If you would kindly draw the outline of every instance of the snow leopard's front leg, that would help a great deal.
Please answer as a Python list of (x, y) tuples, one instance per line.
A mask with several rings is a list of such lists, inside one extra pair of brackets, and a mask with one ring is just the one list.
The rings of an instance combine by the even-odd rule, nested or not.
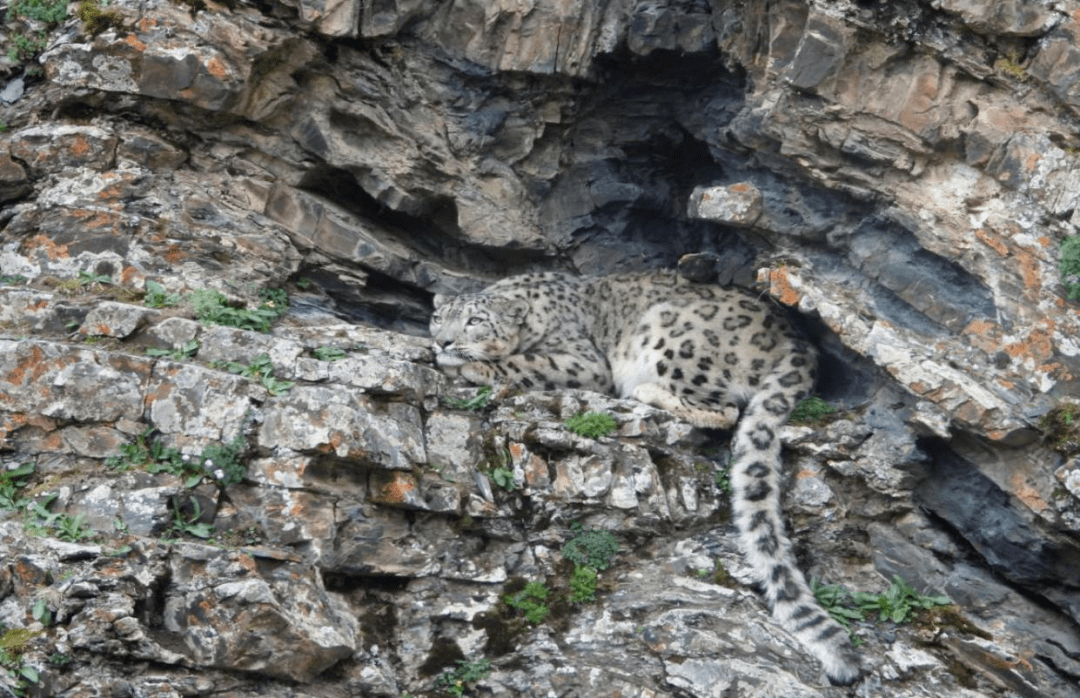
[(560, 388), (581, 388), (610, 394), (613, 390), (611, 371), (607, 361), (594, 346), (590, 340), (560, 342), (559, 351), (551, 352), (528, 352), (506, 356), (490, 362), (466, 362), (457, 369), (458, 374), (472, 383), (492, 385), (521, 387), (527, 390), (554, 390)]

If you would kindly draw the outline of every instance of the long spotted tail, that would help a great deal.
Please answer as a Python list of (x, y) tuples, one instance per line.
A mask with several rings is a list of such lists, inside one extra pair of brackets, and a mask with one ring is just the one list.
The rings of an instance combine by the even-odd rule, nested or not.
[(734, 437), (734, 455), (730, 478), (733, 490), (733, 511), (739, 533), (740, 545), (762, 588), (775, 620), (802, 643), (824, 666), (825, 671), (832, 684), (847, 685), (857, 680), (861, 672), (858, 654), (850, 642), (847, 631), (819, 605), (795, 562), (781, 513), (781, 447), (778, 432), (802, 392), (787, 384), (800, 371), (796, 370), (788, 374), (769, 376), (745, 409)]

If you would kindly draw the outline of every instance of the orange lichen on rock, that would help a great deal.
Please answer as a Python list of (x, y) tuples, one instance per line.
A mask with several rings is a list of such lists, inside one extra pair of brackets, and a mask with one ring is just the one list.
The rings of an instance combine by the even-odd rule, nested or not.
[(1036, 361), (1045, 361), (1053, 357), (1054, 343), (1052, 335), (1053, 327), (1045, 329), (1033, 329), (1025, 339), (1005, 345), (1002, 349), (1013, 358), (1030, 358)]
[(769, 270), (770, 293), (782, 303), (791, 306), (797, 305), (800, 299), (800, 295), (792, 285), (785, 267), (780, 267)]
[(1018, 249), (1016, 252), (1016, 256), (1020, 265), (1020, 269), (1023, 279), (1024, 287), (1032, 291), (1036, 292), (1040, 291), (1042, 286), (1039, 271), (1039, 265), (1038, 261), (1032, 253), (1026, 250)]
[(1014, 495), (1033, 511), (1040, 512), (1046, 511), (1050, 506), (1041, 495), (1032, 486), (1028, 484), (1023, 473), (1018, 472), (1011, 475), (1010, 482), (1010, 486)]
[(983, 228), (980, 228), (975, 231), (975, 236), (982, 242), (996, 251), (1000, 255), (1004, 257), (1008, 255), (1009, 251), (1007, 246), (1001, 238), (992, 234)]
[(209, 74), (219, 79), (224, 79), (229, 75), (229, 70), (221, 59), (217, 57), (214, 57), (207, 61), (206, 68)]
[[(6, 378), (7, 382), (16, 385), (23, 385), (36, 382), (45, 372), (47, 368), (44, 361), (44, 353), (39, 346), (31, 346), (29, 355), (19, 362), (15, 368)], [(29, 373), (29, 380), (26, 379)]]
[(144, 52), (147, 47), (145, 43), (140, 41), (134, 34), (129, 34), (124, 40), (127, 44), (135, 49), (140, 52)]
[(25, 248), (27, 251), (39, 248), (44, 249), (46, 254), (50, 260), (55, 260), (68, 257), (69, 254), (67, 245), (58, 245), (49, 238), (39, 234), (28, 239), (25, 244)]
[(960, 333), (967, 336), (971, 345), (987, 352), (996, 352), (1000, 347), (1001, 331), (997, 324), (985, 319), (972, 320)]
[(416, 489), (417, 483), (404, 474), (398, 473), (394, 473), (391, 480), (380, 487), (378, 497), (382, 502), (389, 503), (403, 503), (406, 499), (409, 493)]
[(85, 137), (80, 134), (75, 136), (74, 142), (71, 147), (71, 153), (77, 157), (83, 157), (90, 152), (91, 148)]
[(164, 255), (164, 259), (171, 264), (177, 264), (183, 260), (186, 256), (179, 245), (174, 243), (168, 247)]

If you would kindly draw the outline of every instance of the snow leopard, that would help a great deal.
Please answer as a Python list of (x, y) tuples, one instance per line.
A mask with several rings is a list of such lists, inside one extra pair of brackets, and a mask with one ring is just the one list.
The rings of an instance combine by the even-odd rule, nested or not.
[(449, 297), (436, 294), (430, 326), (437, 366), (474, 384), (552, 391), (562, 388), (580, 388), (632, 398), (668, 411), (697, 427), (734, 430), (730, 476), (733, 514), (741, 549), (777, 621), (819, 659), (833, 684), (848, 685), (860, 677), (860, 663), (846, 630), (820, 607), (796, 564), (781, 512), (781, 446), (778, 432), (797, 403), (812, 393), (818, 359), (814, 347), (799, 335), (780, 310), (744, 290), (688, 281), (670, 270), (593, 277), (557, 272), (530, 273), (499, 280), (480, 292)]

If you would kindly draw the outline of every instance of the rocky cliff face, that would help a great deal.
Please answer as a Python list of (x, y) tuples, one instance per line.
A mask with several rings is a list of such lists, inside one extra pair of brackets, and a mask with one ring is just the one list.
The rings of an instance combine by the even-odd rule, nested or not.
[[(1080, 470), (1070, 402), (1080, 374), (1080, 313), (1059, 273), (1059, 245), (1077, 231), (1080, 2), (643, 0), (502, 2), (114, 0), (109, 4), (6, 1), (0, 145), (0, 551), (0, 685), (41, 696), (390, 696), (455, 694), (509, 696), (1080, 696)], [(685, 252), (714, 252), (699, 274), (759, 289), (789, 307), (824, 351), (821, 394), (841, 410), (831, 419), (787, 430), (790, 527), (809, 575), (856, 591), (884, 592), (893, 576), (956, 604), (907, 624), (855, 621), (869, 673), (856, 689), (832, 689), (749, 588), (730, 534), (723, 482), (727, 434), (699, 434), (656, 409), (587, 393), (497, 395), (491, 402), (436, 372), (424, 337), (432, 293), (470, 290), (517, 271), (560, 268), (592, 273), (674, 264)], [(607, 550), (594, 601), (570, 601), (581, 588), (569, 541)], [(563, 420), (588, 409), (611, 413), (618, 431), (597, 441), (570, 433)], [(547, 600), (525, 593), (527, 582), (544, 582)]]

